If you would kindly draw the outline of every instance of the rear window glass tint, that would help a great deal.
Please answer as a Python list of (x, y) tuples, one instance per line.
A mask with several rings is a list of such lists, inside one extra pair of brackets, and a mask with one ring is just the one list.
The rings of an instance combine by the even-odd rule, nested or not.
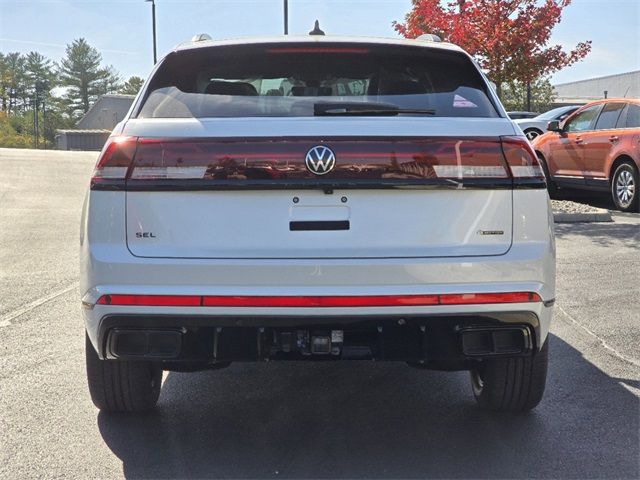
[(640, 128), (640, 106), (633, 104), (629, 104), (627, 112), (626, 125), (627, 128)]
[(624, 107), (624, 103), (612, 103), (605, 105), (597, 120), (595, 128), (596, 130), (611, 129), (615, 128), (619, 117)]
[(427, 115), (449, 117), (499, 117), (486, 91), (487, 85), (469, 58), (462, 53), (423, 48), (360, 44), (286, 43), (201, 48), (176, 52), (167, 57), (152, 79), (137, 114), (138, 118), (231, 117), (285, 117), (312, 116), (318, 114), (317, 104), (330, 102), (332, 106), (366, 104), (366, 109), (430, 110)]

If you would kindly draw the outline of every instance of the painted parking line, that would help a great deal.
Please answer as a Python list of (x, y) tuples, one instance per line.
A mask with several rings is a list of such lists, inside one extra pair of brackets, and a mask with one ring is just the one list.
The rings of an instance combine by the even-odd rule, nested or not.
[(33, 301), (0, 317), (0, 328), (10, 326), (13, 320), (38, 307), (66, 293), (78, 288), (79, 282), (75, 282), (62, 289), (53, 292), (47, 295)]

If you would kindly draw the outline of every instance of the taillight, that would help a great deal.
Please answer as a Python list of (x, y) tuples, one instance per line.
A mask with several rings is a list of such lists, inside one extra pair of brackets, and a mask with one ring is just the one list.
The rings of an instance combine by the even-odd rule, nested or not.
[(536, 155), (528, 141), (523, 137), (501, 137), (504, 155), (511, 171), (514, 181), (526, 179), (540, 180), (544, 181), (545, 177), (544, 172)]
[(131, 173), (130, 180), (178, 180), (203, 179), (209, 168), (216, 165), (220, 162), (216, 157), (215, 142), (189, 141), (171, 141), (155, 139), (144, 139), (140, 138), (138, 144), (135, 165)]
[(434, 158), (427, 156), (423, 161), (431, 163), (436, 177), (444, 179), (456, 179), (460, 180), (471, 179), (508, 179), (509, 175), (504, 160), (499, 142), (490, 140), (461, 139), (442, 143), (442, 148)]
[[(466, 186), (478, 188), (544, 187), (544, 172), (525, 137), (476, 138), (370, 139), (359, 140), (338, 138), (317, 140), (304, 138), (282, 139), (269, 138), (244, 140), (189, 138), (182, 139), (146, 138), (117, 136), (109, 139), (98, 160), (92, 179), (92, 189), (128, 189), (135, 190), (158, 189), (313, 188), (374, 188), (396, 186), (442, 185), (448, 188)], [(327, 145), (335, 154), (334, 168), (325, 175), (315, 175), (305, 163), (307, 153), (318, 144)]]
[(380, 141), (327, 140), (321, 141), (334, 150), (336, 157), (336, 168), (321, 179), (309, 172), (305, 166), (305, 156), (309, 150), (320, 142), (300, 139), (277, 141), (273, 139), (242, 141), (187, 139), (141, 139), (138, 143), (134, 168), (130, 172), (129, 180), (132, 187), (140, 188), (150, 180), (201, 180), (222, 182), (229, 185), (241, 183), (277, 180), (299, 182), (307, 181), (337, 183), (341, 181), (351, 184), (361, 181), (383, 180), (386, 184), (406, 180), (415, 182), (445, 180), (490, 180), (509, 181), (510, 177), (500, 141), (496, 139), (457, 139), (441, 138), (420, 140)]
[(92, 187), (96, 185), (103, 187), (124, 187), (128, 171), (132, 163), (136, 149), (137, 141), (137, 137), (115, 136), (108, 139), (101, 152), (95, 167), (91, 180)]

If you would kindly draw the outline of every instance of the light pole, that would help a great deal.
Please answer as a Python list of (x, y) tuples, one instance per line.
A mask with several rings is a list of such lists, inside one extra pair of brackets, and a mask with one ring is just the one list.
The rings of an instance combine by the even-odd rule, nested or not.
[(33, 110), (33, 135), (34, 149), (38, 149), (38, 94), (37, 89), (34, 89)]
[(145, 0), (146, 2), (150, 2), (152, 5), (152, 24), (153, 46), (153, 56), (154, 66), (156, 62), (157, 64), (157, 59), (156, 36), (156, 21), (155, 4), (155, 0)]
[(42, 126), (43, 144), (43, 148), (46, 149), (47, 148), (46, 129), (46, 105), (45, 96), (43, 96), (42, 101)]
[(288, 35), (288, 0), (284, 0), (284, 34), (287, 35)]

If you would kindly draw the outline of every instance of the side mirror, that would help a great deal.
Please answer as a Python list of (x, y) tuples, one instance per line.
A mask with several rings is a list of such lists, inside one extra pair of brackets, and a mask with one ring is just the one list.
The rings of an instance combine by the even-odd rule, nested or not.
[(547, 128), (548, 131), (562, 133), (563, 130), (560, 126), (560, 122), (557, 120), (553, 120), (548, 123)]

